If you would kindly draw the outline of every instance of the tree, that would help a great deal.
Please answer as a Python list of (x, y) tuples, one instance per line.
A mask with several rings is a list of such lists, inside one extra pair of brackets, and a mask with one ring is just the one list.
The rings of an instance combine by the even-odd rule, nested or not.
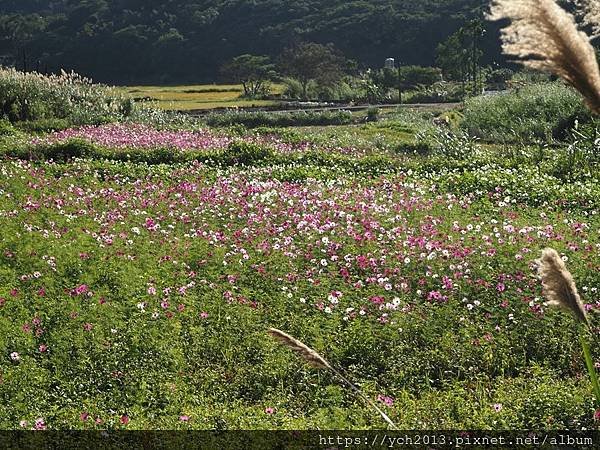
[[(234, 57), (243, 54), (279, 56), (285, 47), (299, 41), (332, 43), (345, 55), (360, 62), (361, 67), (379, 67), (388, 56), (393, 56), (407, 64), (432, 65), (436, 45), (471, 18), (476, 16), (475, 8), (490, 2), (482, 0), (252, 0), (15, 0), (0, 0), (0, 56), (10, 63), (34, 67), (38, 60), (52, 71), (73, 69), (99, 81), (111, 83), (213, 83), (219, 75), (219, 68)], [(503, 62), (498, 38), (479, 42), (488, 59)], [(18, 24), (20, 18), (33, 22), (44, 22), (43, 27)], [(488, 24), (493, 39), (501, 24)]]
[(427, 87), (431, 86), (437, 82), (441, 81), (441, 72), (440, 68), (415, 66), (404, 66), (399, 68), (399, 78), (402, 89), (414, 89), (423, 86)]
[(276, 76), (275, 67), (270, 61), (269, 56), (260, 56), (245, 54), (234, 58), (223, 66), (221, 70), (223, 74), (237, 83), (241, 83), (243, 87), (245, 97), (253, 98), (259, 96), (263, 96), (269, 94), (269, 81), (273, 80)]
[(470, 21), (453, 34), (445, 41), (438, 45), (437, 50), (436, 62), (441, 69), (445, 76), (449, 79), (464, 82), (471, 81), (476, 88), (479, 81), (480, 64), (480, 60), (483, 54), (480, 44), (481, 38), (485, 32), (483, 21), (479, 19), (475, 19)]
[(346, 59), (335, 49), (333, 45), (324, 45), (316, 43), (302, 43), (298, 45), (287, 49), (282, 54), (280, 60), (280, 66), (285, 74), (298, 80), (302, 87), (303, 99), (307, 99), (308, 84), (313, 81), (320, 85), (330, 87), (339, 82), (346, 70), (348, 63)]
[(29, 52), (29, 48), (33, 40), (44, 31), (47, 24), (45, 20), (39, 15), (12, 15), (8, 16), (0, 16), (0, 31), (4, 37), (4, 40), (9, 43), (11, 53), (16, 66), (21, 68), (26, 71), (32, 68), (29, 65), (30, 57)]

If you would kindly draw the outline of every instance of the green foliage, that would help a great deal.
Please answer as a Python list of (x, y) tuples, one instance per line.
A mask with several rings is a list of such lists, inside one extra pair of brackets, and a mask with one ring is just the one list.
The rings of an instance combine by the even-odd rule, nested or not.
[(258, 163), (272, 161), (275, 155), (273, 151), (270, 148), (256, 144), (239, 141), (230, 144), (223, 154), (224, 162), (228, 165), (240, 165), (244, 166), (251, 165), (255, 165)]
[(244, 97), (251, 98), (261, 98), (267, 96), (270, 92), (269, 81), (276, 78), (275, 65), (271, 63), (269, 56), (260, 56), (245, 54), (236, 57), (222, 67), (221, 71), (227, 77), (236, 83), (241, 83), (244, 90)]
[[(0, 55), (8, 55), (8, 64), (14, 63), (22, 70), (24, 61), (28, 70), (35, 69), (56, 71), (64, 66), (106, 82), (164, 82), (214, 81), (218, 75), (218, 68), (240, 54), (263, 54), (276, 58), (287, 43), (300, 40), (332, 43), (349, 57), (368, 66), (380, 67), (389, 55), (419, 65), (429, 65), (433, 62), (436, 44), (458, 29), (480, 4), (480, 0), (426, 0), (399, 4), (396, 0), (359, 1), (333, 0), (262, 0), (254, 2), (243, 0), (174, 0), (169, 2), (128, 0), (113, 2), (90, 0), (83, 3), (70, 1), (3, 0), (0, 16), (0, 44)], [(500, 52), (498, 43), (490, 39), (486, 47), (491, 59), (499, 60)]]
[(68, 74), (64, 72), (59, 75), (46, 76), (36, 73), (27, 73), (19, 72), (13, 69), (5, 69), (0, 67), (0, 114), (12, 122), (23, 121), (33, 121), (59, 119), (65, 119), (74, 124), (96, 124), (112, 120), (116, 120), (131, 114), (133, 109), (132, 100), (126, 97), (116, 90), (102, 85), (92, 84), (91, 80), (82, 77), (74, 73)]
[(428, 87), (433, 85), (437, 82), (441, 81), (441, 69), (430, 67), (425, 67), (410, 65), (412, 66), (400, 66), (398, 75), (401, 83), (401, 88), (405, 90), (412, 89), (423, 86), (424, 87)]
[(508, 142), (534, 142), (539, 141), (550, 142), (554, 140), (565, 140), (576, 122), (585, 123), (591, 121), (591, 115), (578, 94), (572, 89), (559, 82), (529, 85), (505, 94), (477, 97), (467, 100), (465, 104), (463, 126), (470, 134), (486, 140)]
[(438, 82), (428, 86), (421, 86), (414, 90), (403, 93), (403, 102), (408, 103), (455, 103), (464, 101), (465, 95), (465, 90), (461, 84), (450, 82)]
[(380, 116), (380, 112), (379, 108), (374, 107), (367, 109), (367, 113), (365, 119), (368, 122), (376, 122), (379, 120)]
[[(535, 173), (481, 164), (498, 155), (437, 150), (427, 158), (411, 157), (392, 174), (383, 171), (397, 160), (383, 157), (335, 156), (323, 149), (298, 155), (276, 156), (267, 149), (238, 141), (212, 156), (232, 163), (216, 169), (196, 161), (171, 160), (168, 165), (107, 160), (98, 149), (75, 141), (42, 150), (61, 164), (2, 160), (2, 207), (19, 215), (0, 218), (4, 230), (0, 272), (1, 313), (12, 320), (0, 320), (0, 366), (2, 370), (0, 428), (14, 428), (42, 417), (50, 428), (105, 429), (209, 429), (382, 427), (378, 417), (326, 372), (316, 372), (264, 334), (268, 326), (283, 328), (315, 348), (348, 374), (371, 399), (383, 394), (393, 398), (393, 404), (381, 406), (400, 427), (436, 429), (593, 429), (593, 399), (578, 358), (577, 333), (567, 315), (543, 309), (538, 284), (529, 274), (529, 257), (519, 261), (523, 246), (534, 251), (550, 239), (571, 257), (569, 265), (581, 286), (594, 287), (599, 281), (593, 252), (567, 249), (578, 238), (597, 246), (597, 216), (570, 210), (568, 222), (562, 208), (524, 206), (526, 199), (514, 183), (528, 173), (528, 187), (535, 186)], [(310, 281), (298, 276), (311, 268), (313, 254), (336, 251), (343, 255), (374, 254), (380, 247), (403, 257), (366, 259), (380, 268), (348, 266), (356, 277), (348, 283), (336, 268), (315, 270)], [(358, 288), (352, 284), (381, 269), (409, 287), (387, 290), (375, 282)], [(446, 255), (411, 240), (434, 231), (436, 244), (468, 251), (465, 255)], [(427, 301), (427, 293), (439, 289), (443, 275), (455, 278), (454, 287), (443, 290), (448, 301)], [(315, 306), (337, 290), (343, 292), (338, 308), (326, 313)], [(330, 230), (299, 226), (319, 215), (330, 225), (343, 216), (342, 225)], [(374, 295), (385, 296), (391, 305), (381, 309), (367, 300)], [(147, 158), (187, 154), (145, 149)], [(376, 228), (370, 241), (357, 232), (362, 224)], [(468, 145), (462, 137), (446, 137), (448, 146)], [(557, 238), (539, 237), (551, 225)], [(458, 265), (469, 268), (468, 278), (460, 279)], [(137, 159), (143, 155), (124, 148), (121, 153)], [(290, 242), (279, 250), (262, 244)], [(573, 230), (583, 220), (590, 229)], [(238, 252), (239, 247), (249, 253), (248, 262)], [(564, 192), (560, 199), (573, 198), (574, 192)], [(126, 413), (131, 422), (125, 426), (120, 419)], [(384, 127), (385, 120), (364, 127)], [(495, 288), (503, 279), (507, 290)]]
[[(546, 307), (530, 262), (548, 244), (565, 256), (587, 306), (599, 311), (596, 286), (600, 285), (597, 256), (600, 200), (600, 168), (596, 123), (582, 123), (569, 131), (566, 146), (485, 145), (457, 130), (460, 113), (444, 113), (451, 127), (439, 127), (432, 122), (439, 112), (400, 110), (381, 114), (377, 122), (330, 127), (288, 128), (234, 126), (212, 132), (226, 134), (232, 143), (221, 149), (104, 148), (79, 139), (48, 145), (18, 130), (0, 133), (0, 224), (3, 228), (0, 278), (0, 429), (31, 428), (42, 417), (51, 429), (381, 429), (382, 421), (328, 372), (316, 372), (264, 334), (267, 327), (276, 326), (303, 340), (340, 368), (403, 429), (595, 429), (593, 395), (570, 316)], [(201, 125), (189, 118), (149, 113), (144, 121), (164, 128), (192, 130)], [(590, 344), (590, 362), (600, 360), (599, 346)], [(279, 151), (278, 141), (307, 145)], [(275, 121), (278, 114), (268, 114), (260, 120)], [(594, 329), (600, 316), (589, 313)]]
[(287, 127), (292, 126), (327, 125), (339, 125), (348, 124), (353, 121), (353, 117), (351, 113), (347, 111), (327, 111), (321, 112), (303, 111), (287, 113), (269, 112), (260, 112), (230, 111), (225, 113), (213, 113), (208, 115), (205, 120), (208, 125), (214, 127), (225, 127), (240, 124), (250, 128), (265, 126)]
[(4, 119), (0, 119), (0, 136), (9, 136), (14, 134), (15, 133), (15, 129), (9, 121)]
[(438, 45), (437, 50), (436, 62), (448, 79), (462, 82), (466, 81), (470, 81), (477, 84), (480, 73), (480, 62), (483, 52), (481, 45), (481, 39), (485, 32), (484, 22), (480, 19), (475, 19), (470, 21), (449, 37), (443, 42)]
[(41, 119), (30, 121), (18, 122), (14, 125), (21, 130), (32, 133), (49, 133), (54, 131), (58, 131), (66, 129), (74, 125), (69, 120), (65, 119), (50, 118), (46, 119)]
[(279, 64), (283, 73), (289, 77), (296, 79), (300, 84), (302, 88), (302, 100), (308, 100), (308, 87), (311, 82), (323, 87), (332, 86), (338, 83), (347, 69), (348, 63), (341, 53), (332, 45), (324, 45), (312, 42), (300, 43), (292, 47), (285, 49), (281, 55)]

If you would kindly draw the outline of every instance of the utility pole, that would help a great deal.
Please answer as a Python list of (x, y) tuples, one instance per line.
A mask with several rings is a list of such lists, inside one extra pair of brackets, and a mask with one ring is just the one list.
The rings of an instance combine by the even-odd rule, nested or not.
[(401, 68), (401, 64), (399, 58), (398, 60), (398, 96), (399, 104), (402, 104), (402, 85)]

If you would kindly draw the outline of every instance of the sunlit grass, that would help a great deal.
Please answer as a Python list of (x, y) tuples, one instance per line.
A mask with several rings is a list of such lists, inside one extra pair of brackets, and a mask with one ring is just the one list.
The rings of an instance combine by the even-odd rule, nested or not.
[[(264, 106), (275, 105), (277, 101), (267, 100), (250, 100), (241, 98), (244, 88), (240, 85), (224, 84), (226, 85), (209, 84), (203, 85), (157, 86), (125, 86), (120, 88), (136, 99), (146, 99), (153, 102), (160, 108), (166, 110), (186, 110), (241, 107)], [(272, 94), (280, 94), (284, 89), (283, 85), (275, 84), (271, 88)]]

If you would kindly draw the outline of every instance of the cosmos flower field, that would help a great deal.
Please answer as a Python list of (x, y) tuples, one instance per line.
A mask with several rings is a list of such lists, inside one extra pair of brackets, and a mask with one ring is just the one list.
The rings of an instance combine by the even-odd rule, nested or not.
[[(533, 262), (543, 247), (556, 247), (572, 271), (594, 324), (600, 307), (600, 199), (594, 179), (570, 186), (555, 184), (535, 167), (510, 168), (498, 166), (493, 155), (470, 172), (424, 169), (428, 159), (395, 160), (396, 170), (364, 174), (342, 167), (321, 167), (319, 159), (288, 165), (284, 162), (220, 166), (201, 160), (159, 164), (87, 157), (56, 161), (5, 157), (0, 164), (0, 318), (0, 428), (47, 429), (307, 429), (382, 428), (381, 418), (329, 374), (309, 367), (265, 333), (270, 326), (287, 331), (325, 355), (385, 411), (400, 429), (578, 429), (595, 427), (593, 397), (570, 316), (545, 307)], [(146, 125), (112, 125), (68, 130), (29, 139), (30, 145), (52, 145), (76, 137), (110, 149), (149, 151), (157, 147), (200, 152), (222, 149), (241, 138), (206, 130), (158, 130)], [(337, 154), (360, 161), (369, 152), (357, 145), (319, 146), (309, 139), (292, 143), (273, 135), (254, 135), (241, 139), (272, 149), (276, 155)]]

